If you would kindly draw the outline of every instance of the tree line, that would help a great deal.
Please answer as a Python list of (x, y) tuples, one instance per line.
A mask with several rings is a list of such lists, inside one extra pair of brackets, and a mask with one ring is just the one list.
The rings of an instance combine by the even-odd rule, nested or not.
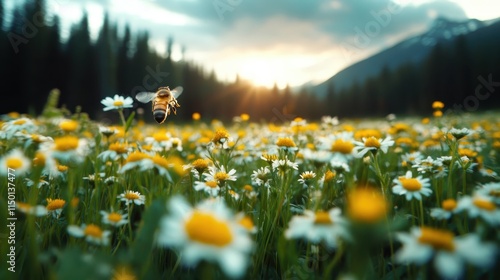
[[(427, 113), (433, 100), (441, 100), (446, 103), (461, 102), (473, 93), (477, 83), (476, 76), (492, 74), (494, 80), (500, 78), (498, 50), (496, 56), (484, 58), (491, 50), (471, 53), (465, 40), (457, 40), (451, 52), (439, 45), (435, 47), (428, 59), (420, 64), (406, 65), (394, 70), (384, 69), (379, 76), (338, 92), (331, 85), (325, 98), (318, 97), (311, 89), (303, 88), (293, 93), (289, 86), (284, 89), (257, 87), (239, 77), (231, 82), (220, 81), (214, 71), (208, 71), (194, 61), (184, 58), (176, 62), (171, 57), (174, 38), (167, 38), (167, 52), (163, 56), (150, 47), (148, 32), (132, 33), (127, 25), (122, 33), (106, 14), (96, 40), (90, 38), (88, 16), (84, 15), (80, 22), (72, 26), (66, 41), (62, 38), (59, 16), (48, 16), (44, 0), (28, 0), (14, 8), (10, 22), (5, 21), (4, 2), (0, 0), (0, 77), (5, 97), (12, 97), (12, 102), (0, 102), (0, 114), (14, 111), (35, 115), (40, 114), (51, 90), (57, 87), (61, 92), (59, 104), (72, 112), (80, 110), (99, 120), (110, 115), (103, 112), (100, 102), (103, 98), (114, 95), (133, 96), (140, 91), (155, 91), (158, 87), (183, 85), (185, 93), (178, 99), (181, 106), (176, 119), (188, 120), (194, 112), (199, 112), (204, 118), (226, 120), (247, 112), (254, 121), (263, 120), (279, 122), (288, 121), (298, 116), (310, 119), (317, 119), (324, 115), (347, 117), (382, 116), (390, 113), (409, 114)], [(490, 108), (499, 103), (498, 94), (493, 94), (480, 108)], [(136, 104), (149, 112), (151, 104)]]

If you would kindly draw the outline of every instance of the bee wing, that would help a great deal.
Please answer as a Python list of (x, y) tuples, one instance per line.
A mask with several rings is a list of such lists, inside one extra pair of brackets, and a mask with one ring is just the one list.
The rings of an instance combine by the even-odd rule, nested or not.
[(154, 99), (154, 98), (156, 94), (155, 92), (140, 92), (136, 95), (136, 99), (141, 102), (143, 103), (147, 103)]
[(182, 93), (183, 91), (183, 87), (179, 86), (170, 91), (172, 95), (174, 98), (178, 98)]

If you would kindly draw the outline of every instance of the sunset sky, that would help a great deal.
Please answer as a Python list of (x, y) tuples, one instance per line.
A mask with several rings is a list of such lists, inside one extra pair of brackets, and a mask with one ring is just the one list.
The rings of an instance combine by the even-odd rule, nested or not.
[[(208, 70), (214, 69), (220, 79), (232, 81), (238, 72), (241, 77), (260, 85), (271, 86), (276, 82), (280, 88), (286, 85), (298, 86), (308, 82), (321, 82), (349, 65), (396, 43), (406, 37), (419, 34), (429, 28), (435, 18), (440, 16), (460, 20), (468, 18), (488, 20), (500, 17), (500, 3), (496, 0), (459, 0), (455, 1), (399, 0), (395, 1), (381, 0), (274, 0), (124, 0), (49, 0), (49, 10), (61, 16), (64, 30), (80, 19), (84, 9), (88, 12), (91, 29), (94, 33), (101, 25), (104, 12), (108, 12), (112, 21), (117, 21), (122, 31), (125, 23), (129, 23), (133, 31), (145, 30), (149, 31), (152, 43), (158, 51), (164, 52), (168, 36), (174, 37), (174, 59), (179, 59), (181, 45), (186, 47), (186, 58), (202, 65)], [(17, 1), (8, 0), (8, 6)]]

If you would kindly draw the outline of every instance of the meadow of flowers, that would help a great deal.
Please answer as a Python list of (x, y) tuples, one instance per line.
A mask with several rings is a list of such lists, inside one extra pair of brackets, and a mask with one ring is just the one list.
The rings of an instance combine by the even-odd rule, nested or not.
[(132, 107), (132, 99), (117, 96), (103, 100), (104, 110), (117, 112), (121, 123), (111, 126), (88, 119), (83, 113), (69, 114), (55, 108), (48, 108), (41, 116), (33, 117), (10, 113), (2, 116), (0, 135), (0, 219), (10, 224), (14, 217), (15, 230), (2, 227), (0, 279), (219, 279), (234, 278), (257, 279), (431, 279), (438, 278), (493, 279), (500, 275), (498, 252), (500, 241), (500, 117), (495, 113), (464, 116), (440, 114), (444, 104), (434, 102), (435, 114), (427, 118), (364, 120), (339, 120), (330, 116), (315, 122), (299, 118), (280, 124), (255, 122), (246, 114), (237, 117), (230, 123), (203, 120), (195, 113), (191, 122), (178, 125), (173, 115), (162, 125), (148, 125), (138, 116), (125, 114), (123, 109)]

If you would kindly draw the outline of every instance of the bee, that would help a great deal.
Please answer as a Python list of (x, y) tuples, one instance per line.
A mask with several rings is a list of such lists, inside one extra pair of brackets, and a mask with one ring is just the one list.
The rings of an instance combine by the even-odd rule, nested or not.
[(168, 115), (172, 112), (176, 115), (176, 108), (181, 107), (177, 101), (176, 97), (177, 98), (182, 94), (183, 88), (179, 86), (172, 90), (171, 91), (168, 86), (166, 87), (161, 87), (155, 92), (141, 92), (136, 95), (137, 100), (143, 103), (147, 103), (152, 101), (152, 110), (154, 119), (159, 123), (163, 123), (166, 119)]

